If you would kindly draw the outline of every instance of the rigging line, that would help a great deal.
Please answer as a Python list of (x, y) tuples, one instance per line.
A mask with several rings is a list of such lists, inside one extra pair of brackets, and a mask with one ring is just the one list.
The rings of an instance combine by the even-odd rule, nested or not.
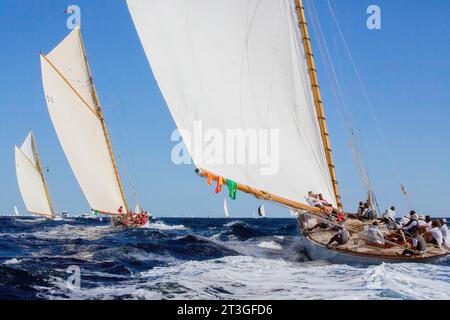
[(372, 189), (366, 163), (365, 162), (364, 156), (360, 150), (358, 145), (354, 139), (355, 137), (355, 130), (352, 124), (347, 105), (341, 89), (333, 63), (329, 49), (327, 45), (317, 12), (312, 1), (310, 3), (311, 10), (309, 8), (310, 14), (314, 19), (312, 21), (313, 30), (315, 31), (321, 54), (326, 67), (328, 63), (328, 68), (326, 68), (328, 76), (331, 80), (332, 86), (331, 86), (334, 99), (343, 118), (351, 137), (350, 143), (350, 147), (354, 156), (354, 160), (363, 183), (368, 190)]
[[(399, 169), (395, 161), (389, 145), (380, 124), (372, 103), (365, 86), (360, 73), (353, 58), (353, 57), (338, 20), (329, 0), (327, 0), (328, 7), (335, 24), (339, 32), (339, 34), (352, 64), (353, 68), (363, 92), (367, 103), (371, 113), (373, 117), (377, 128), (384, 144), (389, 157), (392, 164), (394, 168), (395, 173), (401, 185), (403, 186), (401, 177)], [(405, 196), (408, 200), (408, 204), (411, 206), (408, 195), (405, 194)]]
[[(118, 132), (119, 139), (116, 139), (117, 135), (116, 136), (113, 132), (109, 132), (111, 142), (114, 146), (123, 173), (125, 174), (125, 178), (128, 185), (131, 188), (133, 200), (139, 203), (137, 192), (138, 194), (137, 188), (135, 182), (132, 178), (130, 172), (126, 163), (131, 164), (131, 171), (135, 171), (133, 164), (127, 154), (126, 152), (124, 157), (121, 151), (120, 145), (130, 145), (129, 141), (129, 137), (126, 129), (125, 131), (121, 130), (122, 126), (120, 126), (116, 116), (113, 111), (111, 117)], [(107, 96), (104, 92), (101, 93), (102, 99), (108, 102), (110, 108), (118, 106), (118, 109), (125, 104), (122, 101), (114, 103), (114, 101), (109, 94)], [(125, 132), (125, 135), (122, 133)], [(105, 109), (105, 105), (103, 108)]]
[[(122, 153), (120, 148), (119, 147), (118, 140), (114, 138), (115, 134), (114, 136), (110, 133), (111, 139), (115, 149), (120, 164), (123, 170), (124, 175), (125, 173), (125, 178), (132, 191), (132, 196), (136, 203), (139, 203), (139, 200), (137, 194), (138, 193), (136, 185), (133, 179), (132, 178), (128, 168), (126, 164), (127, 159), (129, 159), (125, 152), (125, 157), (122, 156)], [(113, 116), (114, 124), (119, 128), (121, 127), (118, 125), (116, 117)]]

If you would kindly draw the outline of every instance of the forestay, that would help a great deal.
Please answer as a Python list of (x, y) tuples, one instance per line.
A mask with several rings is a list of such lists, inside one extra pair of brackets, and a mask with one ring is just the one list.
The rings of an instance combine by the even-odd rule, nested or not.
[[(228, 129), (256, 130), (259, 134), (263, 132), (279, 132), (279, 151), (274, 155), (279, 160), (278, 171), (270, 174), (264, 173), (265, 163), (225, 163), (204, 161), (203, 154), (194, 149), (194, 143), (186, 144), (197, 167), (240, 183), (285, 198), (304, 203), (307, 192), (311, 190), (322, 193), (327, 200), (336, 204), (313, 98), (305, 53), (301, 39), (294, 1), (288, 0), (151, 0), (128, 0), (128, 6), (153, 72), (172, 115), (186, 142), (193, 137), (196, 125), (201, 122), (203, 131), (217, 130), (225, 136)], [(202, 141), (204, 149), (209, 141)]]

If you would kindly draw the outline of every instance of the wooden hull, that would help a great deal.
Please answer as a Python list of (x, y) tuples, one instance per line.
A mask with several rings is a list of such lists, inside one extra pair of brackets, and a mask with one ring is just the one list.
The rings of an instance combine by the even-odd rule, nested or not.
[(299, 232), (302, 243), (306, 254), (309, 259), (313, 261), (327, 261), (336, 264), (359, 265), (367, 266), (370, 265), (376, 265), (384, 263), (438, 263), (447, 259), (448, 259), (448, 254), (444, 254), (439, 256), (424, 258), (402, 257), (403, 256), (393, 257), (389, 257), (381, 255), (377, 256), (371, 255), (367, 255), (360, 253), (346, 251), (327, 248), (324, 244), (318, 242), (303, 234), (301, 226), (301, 221), (299, 217), (298, 222)]
[(133, 221), (125, 219), (115, 216), (116, 217), (112, 217), (112, 222), (114, 227), (131, 228), (142, 228), (146, 226), (152, 219), (151, 217), (148, 217), (148, 221), (147, 219), (144, 223), (138, 223), (135, 221)]

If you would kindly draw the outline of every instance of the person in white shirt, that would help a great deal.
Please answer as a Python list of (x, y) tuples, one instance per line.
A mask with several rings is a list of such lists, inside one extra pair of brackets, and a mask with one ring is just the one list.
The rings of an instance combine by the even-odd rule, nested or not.
[(393, 206), (385, 212), (382, 217), (382, 222), (386, 224), (390, 224), (395, 222), (396, 216), (395, 207)]
[(405, 215), (406, 216), (402, 217), (399, 223), (399, 226), (400, 228), (406, 225), (410, 220), (410, 218), (409, 217)]
[(441, 247), (443, 243), (443, 235), (440, 229), (441, 225), (441, 224), (438, 220), (434, 220), (432, 223), (432, 228), (429, 232), (430, 236), (431, 234), (431, 239), (429, 239), (429, 242), (433, 244), (439, 248), (441, 248)]
[(420, 215), (419, 218), (419, 228), (427, 229), (428, 226), (426, 220), (425, 222), (425, 217), (424, 215)]
[(319, 201), (318, 196), (311, 191), (309, 191), (308, 194), (307, 201), (311, 206), (318, 207), (322, 206), (322, 204), (320, 200)]
[(441, 224), (440, 231), (442, 232), (443, 238), (443, 244), (448, 248), (450, 248), (450, 246), (448, 234), (449, 232), (446, 219), (441, 219)]
[(367, 232), (367, 241), (370, 243), (380, 245), (384, 245), (385, 243), (384, 235), (383, 234), (379, 228), (379, 225), (377, 221), (375, 221), (370, 227)]

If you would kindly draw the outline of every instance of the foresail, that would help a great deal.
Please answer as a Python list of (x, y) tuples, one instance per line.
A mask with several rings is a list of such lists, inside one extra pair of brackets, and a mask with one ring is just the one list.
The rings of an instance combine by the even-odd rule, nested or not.
[[(298, 25), (294, 0), (170, 0), (128, 0), (129, 9), (153, 72), (168, 106), (197, 167), (247, 186), (302, 203), (306, 203), (304, 196), (310, 191), (322, 193), (326, 199), (335, 204), (335, 196), (322, 141), (304, 50)], [(271, 164), (265, 163), (260, 159), (256, 163), (229, 161), (230, 150), (226, 149), (225, 161), (208, 161), (191, 140), (196, 139), (200, 123), (202, 132), (220, 132), (224, 138), (230, 130), (269, 136), (274, 143), (258, 141), (259, 152), (265, 148), (274, 149)], [(200, 140), (202, 151), (211, 141)]]
[(34, 144), (32, 135), (30, 134), (20, 148), (16, 146), (15, 150), (16, 172), (19, 189), (28, 212), (39, 215), (52, 216), (53, 213), (46, 189), (45, 182), (38, 166), (36, 155), (34, 151)]
[(107, 213), (116, 213), (119, 207), (126, 208), (126, 203), (121, 191), (120, 184), (113, 165), (109, 148), (102, 125), (101, 118), (94, 100), (93, 89), (81, 41), (80, 31), (75, 29), (52, 51), (47, 56), (41, 55), (41, 61), (43, 84), (49, 113), (60, 142), (75, 176), (91, 208)]

